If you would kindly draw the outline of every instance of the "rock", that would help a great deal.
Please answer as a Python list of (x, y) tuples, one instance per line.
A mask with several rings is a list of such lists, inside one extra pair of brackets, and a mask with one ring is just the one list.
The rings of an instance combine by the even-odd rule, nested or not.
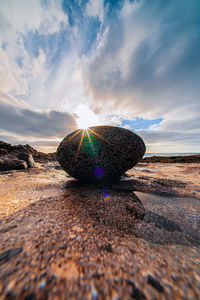
[(8, 153), (9, 151), (12, 147), (11, 144), (5, 143), (7, 142), (0, 141), (0, 148), (3, 149), (5, 149)]
[(14, 155), (16, 155), (22, 152), (24, 153), (28, 153), (33, 155), (38, 153), (37, 150), (36, 150), (27, 144), (25, 145), (17, 145), (12, 146), (12, 145), (2, 141), (0, 141), (0, 149), (2, 149), (6, 150), (7, 154)]
[(164, 292), (164, 288), (163, 287), (158, 280), (156, 280), (153, 276), (149, 274), (147, 278), (148, 282), (147, 280), (148, 284), (149, 284), (158, 291), (160, 292)]
[(9, 154), (8, 153), (5, 149), (1, 148), (0, 149), (0, 156), (5, 155)]
[(0, 266), (7, 262), (14, 257), (18, 255), (22, 252), (23, 248), (14, 248), (10, 249), (2, 253), (0, 253)]
[(0, 141), (0, 155), (7, 155), (7, 154), (16, 156), (20, 153), (27, 153), (32, 155), (35, 161), (39, 162), (54, 161), (56, 160), (56, 153), (47, 153), (39, 152), (28, 144), (24, 145), (19, 145), (13, 146), (10, 144)]
[(34, 154), (33, 153), (34, 160), (38, 162), (54, 161), (56, 161), (56, 153), (48, 153), (38, 152)]
[[(81, 183), (75, 187), (75, 184), (72, 188), (68, 187), (65, 194), (67, 198), (68, 204), (71, 208), (82, 216), (85, 220), (89, 219), (93, 221), (96, 226), (101, 228), (102, 225), (113, 230), (119, 230), (124, 232), (122, 233), (128, 232), (132, 234), (132, 231), (138, 221), (139, 223), (145, 218), (145, 208), (143, 204), (137, 196), (133, 192), (121, 191), (116, 191), (111, 187), (103, 188), (100, 186), (89, 185)], [(104, 250), (108, 250), (110, 241), (106, 239), (101, 246), (103, 246)], [(73, 193), (73, 199), (66, 195), (72, 195)], [(107, 243), (108, 248), (105, 249)], [(84, 197), (81, 196), (84, 194)], [(113, 251), (115, 250), (113, 247)]]
[(4, 156), (0, 157), (0, 171), (17, 170), (23, 169), (27, 169), (27, 167), (28, 167), (26, 162), (22, 160), (20, 160), (13, 156)]
[(28, 168), (35, 167), (35, 165), (34, 160), (32, 155), (27, 153), (21, 152), (18, 154), (17, 153), (17, 158), (26, 162), (28, 166)]
[(75, 131), (64, 138), (57, 150), (57, 159), (61, 166), (68, 174), (77, 179), (84, 182), (95, 183), (111, 183), (118, 180), (127, 170), (135, 166), (145, 153), (145, 145), (142, 139), (136, 134), (126, 129), (112, 126), (97, 126), (95, 127), (90, 127), (86, 130), (81, 129)]

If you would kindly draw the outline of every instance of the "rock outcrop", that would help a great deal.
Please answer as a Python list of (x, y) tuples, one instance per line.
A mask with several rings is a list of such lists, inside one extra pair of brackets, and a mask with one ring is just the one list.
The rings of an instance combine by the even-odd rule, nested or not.
[(39, 152), (28, 144), (24, 145), (20, 145), (12, 146), (11, 144), (0, 141), (0, 156), (5, 155), (13, 155), (17, 157), (19, 153), (26, 153), (31, 154), (34, 160), (34, 161), (39, 162), (52, 161), (56, 160), (56, 154), (54, 153), (47, 153)]
[(23, 160), (18, 159), (14, 156), (13, 156), (7, 155), (9, 156), (1, 156), (0, 159), (0, 171), (16, 170), (27, 169), (28, 167), (27, 163)]

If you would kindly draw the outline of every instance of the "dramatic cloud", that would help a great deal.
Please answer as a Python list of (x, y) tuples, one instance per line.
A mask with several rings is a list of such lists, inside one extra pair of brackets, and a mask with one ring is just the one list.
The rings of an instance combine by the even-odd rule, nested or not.
[(198, 84), (200, 71), (200, 49), (199, 28), (197, 25), (200, 19), (200, 3), (197, 1), (169, 1), (165, 2), (157, 0), (151, 1), (142, 1), (125, 1), (115, 20), (111, 19), (107, 20), (106, 34), (102, 34), (101, 38), (99, 42), (102, 46), (94, 53), (93, 57), (85, 59), (84, 79), (94, 99), (93, 104), (94, 108), (105, 111), (109, 107), (117, 111), (125, 111), (131, 117), (140, 116), (153, 118), (163, 116), (177, 109), (177, 107), (182, 106), (186, 108), (187, 113), (194, 113), (194, 104), (199, 103), (200, 85)]
[(14, 133), (27, 138), (27, 141), (36, 138), (46, 138), (53, 139), (62, 138), (69, 133), (76, 129), (77, 125), (76, 123), (75, 116), (68, 113), (53, 110), (47, 111), (36, 110), (27, 105), (20, 101), (13, 98), (9, 98), (2, 95), (0, 98), (0, 131)]
[(160, 153), (164, 152), (165, 153), (171, 153), (175, 152), (180, 153), (184, 152), (187, 153), (192, 153), (199, 152), (199, 140), (200, 134), (198, 133), (184, 133), (167, 131), (153, 130), (154, 131), (148, 130), (140, 130), (135, 132), (141, 136), (144, 140), (147, 146), (147, 153), (149, 152)]
[(63, 12), (61, 0), (50, 1), (34, 0), (27, 1), (21, 0), (17, 1), (11, 0), (2, 0), (0, 6), (0, 17), (1, 21), (0, 32), (0, 40), (1, 44), (0, 53), (0, 66), (1, 70), (0, 77), (0, 91), (9, 93), (14, 96), (25, 98), (30, 103), (44, 108), (44, 102), (47, 86), (52, 70), (51, 58), (53, 59), (57, 50), (58, 45), (55, 45), (55, 48), (49, 47), (60, 31), (65, 31), (68, 27), (68, 16)]
[(89, 17), (98, 17), (102, 22), (103, 17), (104, 7), (104, 0), (90, 0), (87, 4), (86, 8), (86, 12)]
[(187, 152), (199, 151), (198, 144), (200, 140), (200, 123), (199, 119), (200, 103), (199, 99), (200, 91), (199, 79), (200, 73), (200, 2), (196, 0), (171, 0), (167, 1), (157, 0), (124, 0), (120, 1), (102, 0), (17, 0), (2, 0), (0, 5), (0, 134), (3, 140), (19, 142), (29, 140), (32, 145), (53, 147), (59, 139), (76, 127), (76, 120), (85, 123), (90, 119), (135, 130), (144, 137), (150, 151)]

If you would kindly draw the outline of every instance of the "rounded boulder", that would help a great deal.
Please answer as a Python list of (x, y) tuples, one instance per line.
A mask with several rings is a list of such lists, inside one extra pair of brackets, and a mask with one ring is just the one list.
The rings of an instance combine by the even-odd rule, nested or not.
[(127, 170), (135, 166), (143, 156), (146, 150), (145, 145), (141, 137), (129, 130), (123, 128), (111, 126), (97, 126), (93, 127), (90, 127), (86, 129), (80, 129), (73, 132), (64, 138), (58, 147), (57, 152), (57, 159), (63, 169), (71, 176), (81, 181), (91, 183), (102, 183), (104, 184), (111, 183), (118, 180)]

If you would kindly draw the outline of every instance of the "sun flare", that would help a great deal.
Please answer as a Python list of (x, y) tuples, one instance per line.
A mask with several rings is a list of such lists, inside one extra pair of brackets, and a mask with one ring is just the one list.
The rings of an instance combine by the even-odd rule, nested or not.
[(78, 116), (78, 118), (76, 119), (78, 126), (78, 128), (85, 129), (86, 129), (91, 126), (101, 125), (98, 117), (93, 111), (86, 106), (85, 105), (81, 105), (77, 108), (76, 113)]

